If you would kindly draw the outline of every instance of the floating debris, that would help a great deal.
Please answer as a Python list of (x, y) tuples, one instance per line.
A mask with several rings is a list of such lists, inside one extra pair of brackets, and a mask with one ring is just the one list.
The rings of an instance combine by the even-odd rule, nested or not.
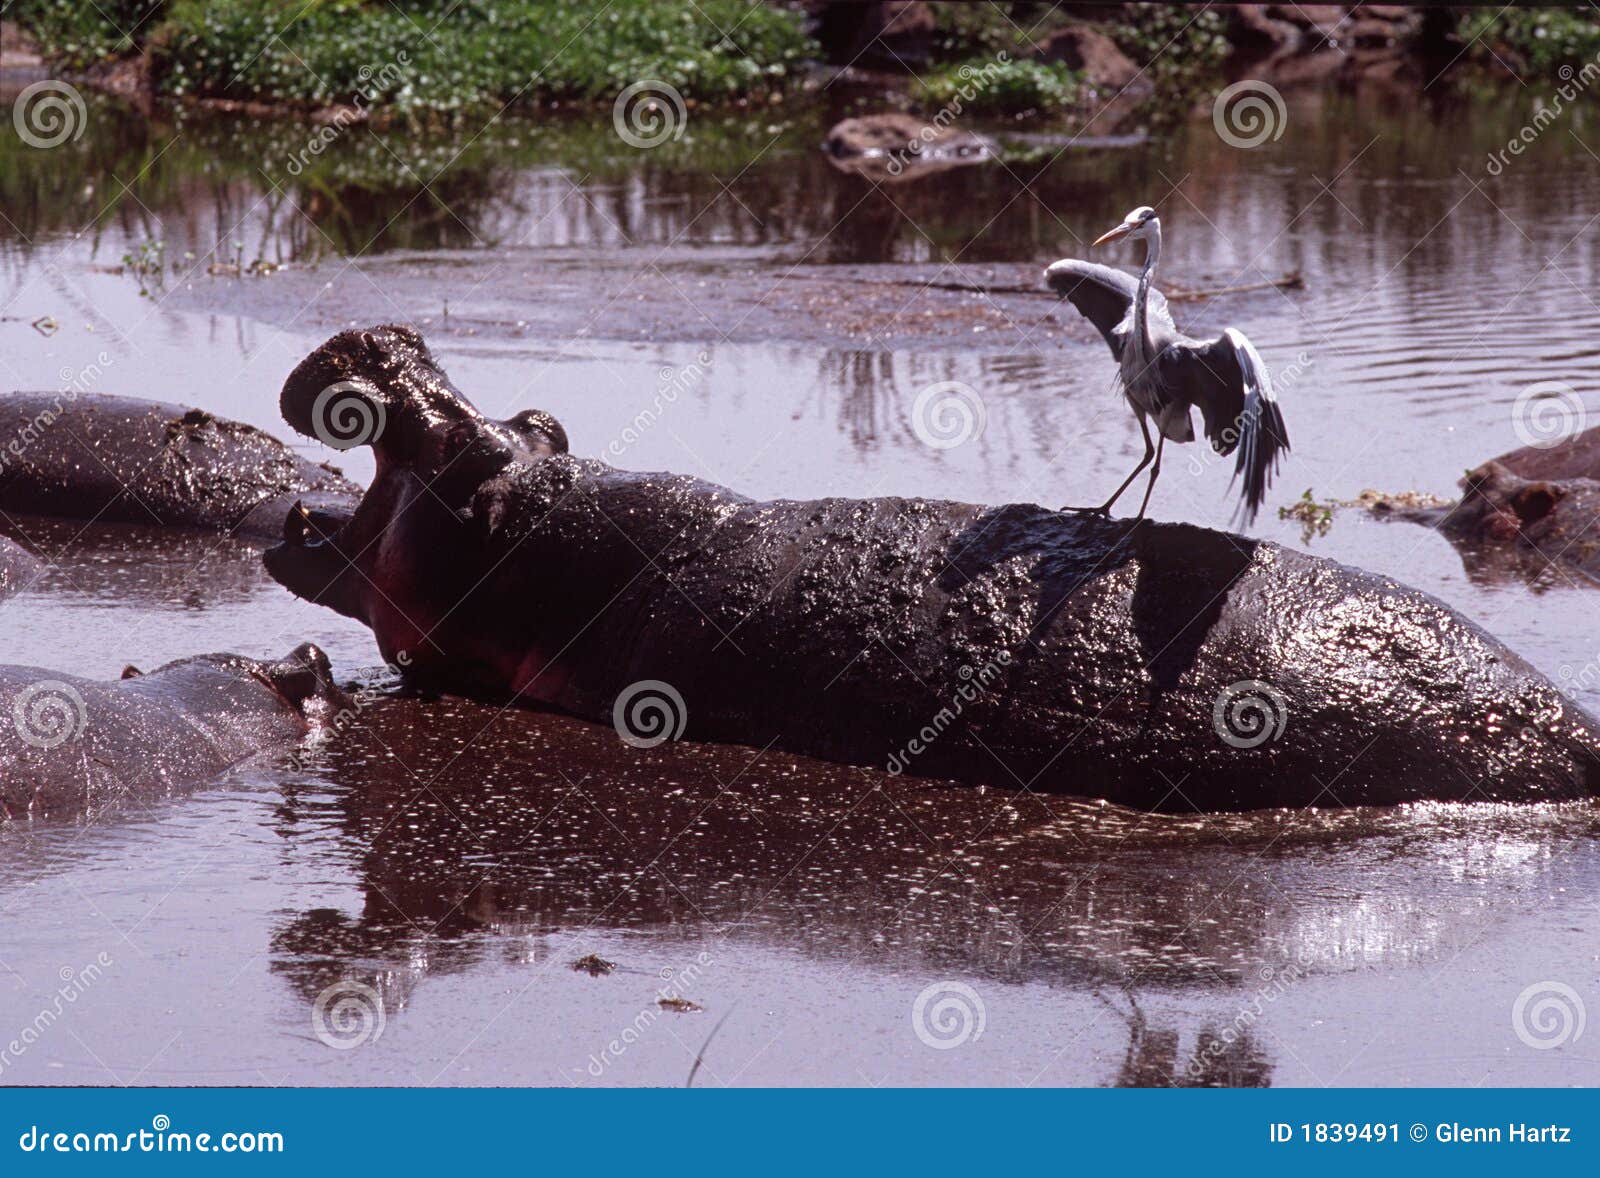
[(596, 977), (610, 974), (617, 968), (616, 963), (603, 959), (598, 955), (592, 953), (572, 962), (572, 970), (580, 972), (585, 972)]
[(681, 997), (674, 996), (658, 998), (658, 1005), (663, 1009), (678, 1013), (702, 1012), (704, 1008), (698, 1004)]
[(1312, 490), (1308, 488), (1296, 502), (1289, 506), (1279, 508), (1278, 514), (1280, 519), (1298, 521), (1302, 526), (1302, 540), (1307, 543), (1314, 536), (1324, 536), (1331, 527), (1333, 520), (1333, 510), (1336, 504), (1332, 502), (1322, 503), (1314, 498)]
[(51, 315), (44, 315), (33, 321), (31, 325), (44, 336), (54, 335), (59, 330), (60, 324)]

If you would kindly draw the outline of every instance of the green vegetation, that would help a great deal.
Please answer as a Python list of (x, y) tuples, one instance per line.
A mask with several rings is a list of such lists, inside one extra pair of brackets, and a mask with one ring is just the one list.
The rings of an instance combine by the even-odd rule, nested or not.
[(1082, 79), (1078, 73), (1059, 63), (1047, 64), (1031, 60), (1001, 62), (994, 59), (974, 59), (960, 65), (947, 66), (924, 76), (915, 87), (916, 95), (925, 103), (959, 109), (970, 113), (1015, 115), (1033, 111), (1054, 113), (1072, 109), (1079, 102)]
[(1126, 19), (1105, 30), (1125, 53), (1138, 64), (1148, 67), (1148, 74), (1159, 88), (1164, 84), (1183, 83), (1198, 77), (1212, 78), (1232, 49), (1227, 36), (1227, 17), (1218, 11), (1177, 4), (1145, 4), (1130, 7)]
[(7, 18), (14, 18), (33, 30), (48, 51), (53, 61), (69, 69), (83, 70), (103, 60), (140, 51), (166, 8), (166, 0), (40, 0), (12, 0), (6, 11)]
[[(385, 105), (400, 111), (450, 112), (544, 99), (607, 99), (642, 79), (664, 81), (688, 100), (719, 100), (784, 89), (814, 48), (796, 11), (729, 0), (618, 0), (605, 10), (559, 0), (150, 0), (121, 0), (99, 8), (74, 0), (17, 0), (17, 16), (37, 31), (47, 51), (71, 67), (130, 50), (136, 42), (149, 50), (157, 88), (168, 94), (323, 104)], [(140, 32), (131, 39), (116, 30), (137, 23)]]
[(1580, 69), (1582, 62), (1600, 59), (1600, 19), (1592, 9), (1512, 9), (1505, 11), (1481, 10), (1467, 16), (1461, 27), (1461, 37), (1470, 43), (1469, 53), (1477, 60), (1493, 65), (1496, 55), (1501, 60), (1542, 75), (1554, 74), (1563, 64)]
[[(1085, 22), (1107, 36), (1138, 66), (1153, 85), (1148, 111), (1158, 123), (1186, 112), (1197, 96), (1214, 88), (1222, 63), (1232, 48), (1226, 36), (1227, 17), (1217, 11), (1179, 4), (1129, 4), (1118, 19), (1101, 23), (1080, 21), (1070, 7), (1038, 0), (1018, 0), (1012, 3), (937, 5), (933, 55), (942, 62), (958, 62), (976, 68), (1005, 51), (1015, 64), (989, 110), (1006, 113), (1033, 107), (1060, 109), (1060, 87), (1082, 84), (1058, 67), (1044, 67), (1030, 61), (1055, 31)], [(948, 70), (925, 79), (930, 98), (949, 90)]]

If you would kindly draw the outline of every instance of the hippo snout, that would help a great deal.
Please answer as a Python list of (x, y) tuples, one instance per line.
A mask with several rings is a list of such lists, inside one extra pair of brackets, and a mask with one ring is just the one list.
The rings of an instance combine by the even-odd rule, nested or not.
[(322, 714), (353, 706), (352, 701), (334, 684), (331, 662), (325, 652), (313, 643), (306, 642), (295, 648), (286, 658), (267, 665), (263, 671), (264, 677), (288, 702), (309, 719), (317, 718)]

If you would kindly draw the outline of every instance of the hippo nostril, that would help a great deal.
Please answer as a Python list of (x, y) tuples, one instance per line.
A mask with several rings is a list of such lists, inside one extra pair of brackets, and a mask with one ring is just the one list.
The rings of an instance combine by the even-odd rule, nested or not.
[(1560, 500), (1562, 496), (1559, 490), (1547, 481), (1531, 484), (1518, 490), (1510, 503), (1523, 525), (1534, 523), (1548, 515)]

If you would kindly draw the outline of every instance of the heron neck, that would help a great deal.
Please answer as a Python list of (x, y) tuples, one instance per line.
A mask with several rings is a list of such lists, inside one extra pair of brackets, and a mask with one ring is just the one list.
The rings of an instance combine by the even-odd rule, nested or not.
[(1146, 240), (1146, 252), (1144, 264), (1139, 280), (1135, 305), (1135, 327), (1140, 339), (1148, 342), (1147, 317), (1148, 297), (1151, 279), (1161, 253), (1161, 236), (1159, 222), (1152, 224), (1152, 234)]

